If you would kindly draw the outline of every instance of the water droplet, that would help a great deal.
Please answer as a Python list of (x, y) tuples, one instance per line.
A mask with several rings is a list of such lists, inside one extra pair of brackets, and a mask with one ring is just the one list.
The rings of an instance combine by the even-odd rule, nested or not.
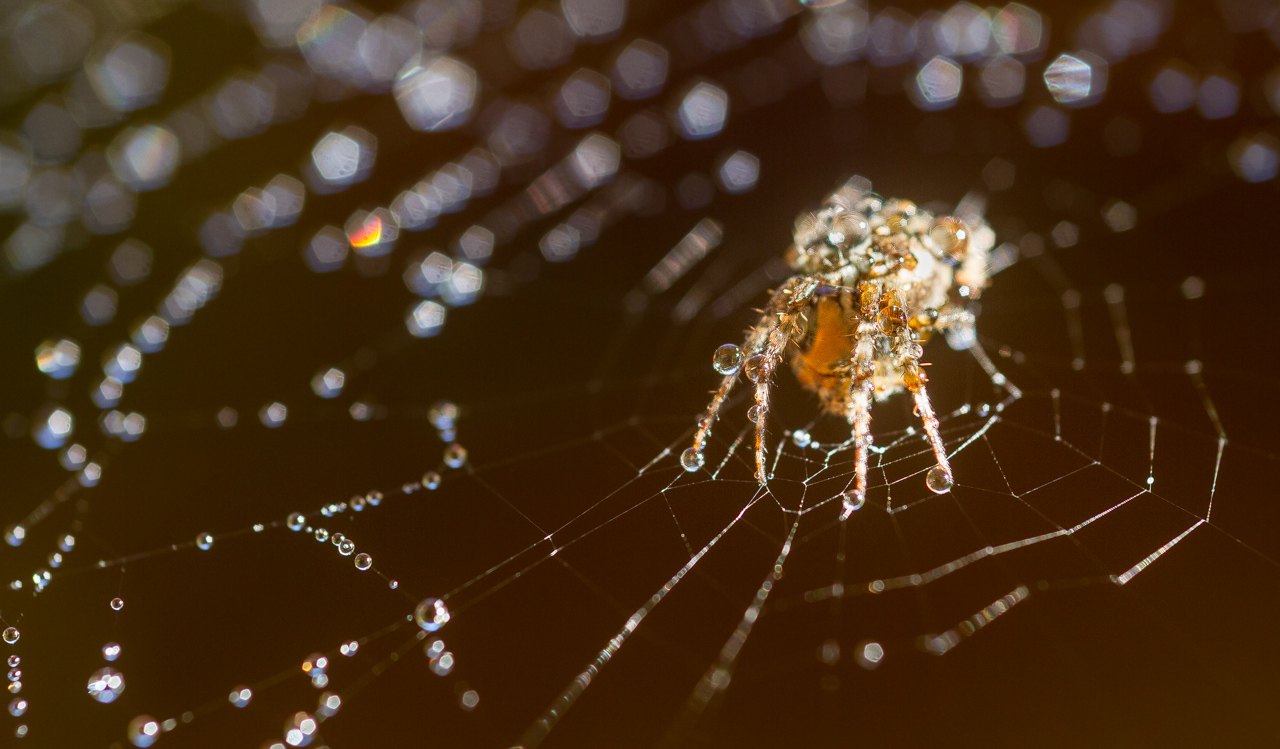
[(426, 598), (415, 608), (414, 620), (424, 631), (431, 632), (437, 631), (450, 620), (450, 614), (444, 601), (436, 598)]
[(26, 712), (28, 705), (27, 699), (16, 697), (8, 704), (8, 711), (12, 716), (17, 717), (22, 715)]
[(724, 344), (716, 349), (713, 356), (713, 369), (723, 375), (732, 375), (737, 373), (741, 367), (743, 358), (741, 350), (736, 344)]
[(252, 690), (246, 686), (240, 686), (233, 689), (228, 696), (229, 702), (238, 708), (243, 708), (249, 705), (252, 698)]
[(12, 668), (7, 673), (7, 677), (9, 681), (20, 681), (22, 675), (22, 671), (17, 668)]
[(0, 635), (5, 643), (12, 644), (17, 642), (20, 637), (20, 633), (19, 630), (13, 627), (6, 627)]
[(747, 415), (749, 420), (753, 423), (758, 423), (761, 416), (762, 410), (761, 406), (755, 405), (748, 409)]
[(15, 667), (19, 665), (21, 661), (21, 657), (15, 654), (9, 656), (7, 660), (7, 664), (11, 667)]
[(765, 357), (759, 354), (755, 354), (748, 358), (745, 363), (743, 369), (746, 375), (751, 382), (756, 383), (760, 381), (761, 374), (764, 367)]
[[(367, 570), (372, 566), (372, 559), (370, 555), (362, 552), (356, 555), (354, 560), (354, 564), (357, 569), (362, 571)], [(395, 587), (394, 580), (393, 582), (393, 587)]]
[(122, 598), (116, 597), (111, 600), (109, 605), (113, 610), (118, 611), (123, 608), (124, 602)]
[(336, 546), (340, 546), (341, 544), (347, 538), (341, 533), (334, 532), (331, 537), (330, 542)]
[(688, 472), (695, 472), (702, 468), (705, 462), (704, 456), (700, 450), (695, 447), (690, 447), (683, 451), (680, 460), (682, 467)]
[(397, 580), (391, 580), (389, 583), (389, 588), (394, 590), (399, 588), (399, 584)]
[(855, 490), (851, 490), (844, 493), (842, 497), (843, 514), (845, 517), (862, 508), (865, 503), (865, 494), (860, 494)]
[(201, 550), (208, 550), (213, 546), (214, 539), (212, 535), (208, 533), (202, 533), (197, 535), (196, 540), (197, 547)]
[(366, 496), (366, 500), (370, 506), (374, 507), (379, 506), (383, 498), (383, 494), (379, 491), (375, 490), (369, 492)]
[(91, 674), (87, 686), (87, 690), (90, 697), (101, 703), (106, 704), (114, 701), (125, 690), (125, 680), (121, 673), (109, 667), (105, 667)]
[(422, 478), (422, 486), (429, 490), (434, 490), (438, 488), (442, 477), (436, 471), (427, 471)]
[(954, 484), (952, 475), (944, 469), (939, 464), (929, 469), (926, 475), (926, 485), (933, 492), (937, 494), (943, 494), (948, 492), (952, 488)]
[(362, 512), (365, 508), (367, 503), (364, 497), (360, 496), (355, 496), (350, 501), (350, 507), (355, 512)]
[(792, 435), (792, 440), (795, 445), (802, 448), (809, 446), (812, 442), (811, 435), (804, 429), (794, 431)]
[(302, 513), (294, 512), (289, 515), (287, 521), (287, 525), (291, 531), (301, 531), (305, 524), (305, 517)]
[(338, 545), (339, 553), (345, 556), (349, 556), (355, 551), (355, 543), (349, 539), (343, 539)]
[(444, 454), (444, 461), (447, 466), (451, 468), (460, 468), (467, 460), (467, 450), (456, 442), (446, 447)]
[(437, 430), (448, 430), (453, 428), (456, 422), (458, 416), (459, 410), (457, 405), (447, 400), (437, 401), (429, 410), (428, 415), (429, 420)]
[(263, 532), (265, 529), (265, 525), (260, 523), (252, 525), (252, 527), (254, 532), (257, 533)]
[(147, 715), (139, 715), (130, 721), (127, 728), (127, 735), (131, 743), (137, 747), (148, 747), (155, 743), (161, 732), (161, 727), (155, 719)]
[(323, 542), (329, 539), (329, 530), (322, 528), (317, 528), (314, 532), (314, 536), (318, 542)]
[(450, 673), (455, 663), (455, 658), (451, 652), (445, 651), (439, 657), (431, 659), (429, 667), (433, 673), (439, 676), (444, 676)]
[(23, 685), (21, 681), (16, 681), (10, 683), (7, 688), (10, 693), (15, 694), (19, 693), (22, 689)]
[(312, 677), (325, 673), (328, 665), (328, 657), (320, 653), (313, 653), (305, 659), (301, 666), (301, 670), (306, 674)]
[(121, 646), (116, 643), (112, 642), (102, 646), (102, 654), (105, 661), (114, 662), (118, 658), (121, 653)]

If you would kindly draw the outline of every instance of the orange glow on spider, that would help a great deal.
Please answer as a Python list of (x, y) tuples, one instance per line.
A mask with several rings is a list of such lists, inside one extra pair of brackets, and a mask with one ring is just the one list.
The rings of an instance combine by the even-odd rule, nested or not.
[(377, 244), (381, 240), (382, 234), (382, 220), (377, 216), (370, 216), (358, 230), (348, 235), (350, 243), (353, 247), (359, 248), (371, 246)]

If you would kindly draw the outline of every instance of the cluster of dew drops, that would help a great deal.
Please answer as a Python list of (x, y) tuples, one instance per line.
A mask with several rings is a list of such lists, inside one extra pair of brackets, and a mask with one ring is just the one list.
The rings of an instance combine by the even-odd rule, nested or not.
[[(438, 401), (429, 409), (428, 418), (445, 446), (440, 469), (461, 469), (468, 461), (467, 449), (455, 441), (459, 407), (450, 401)], [(290, 746), (305, 746), (311, 743), (320, 722), (336, 713), (341, 703), (339, 695), (326, 691), (321, 694), (315, 715), (300, 711), (286, 721), (284, 742)], [(320, 543), (330, 542), (342, 556), (353, 556), (354, 567), (362, 572), (373, 568), (373, 557), (365, 552), (357, 553), (355, 542), (343, 534), (309, 524), (307, 514), (294, 511), (284, 522), (291, 531), (311, 533)], [(91, 673), (87, 683), (88, 696), (102, 704), (114, 702), (126, 688), (124, 673), (109, 664)], [(148, 715), (139, 715), (128, 723), (127, 736), (135, 747), (150, 747), (164, 733), (176, 729), (178, 721), (174, 719), (159, 721)], [(426, 639), (450, 620), (451, 616), (444, 600), (427, 597), (409, 618), (420, 628), (418, 639)], [(14, 696), (7, 707), (11, 716), (20, 717), (28, 711), (29, 701), (19, 695), (23, 687), (20, 655), (12, 654), (7, 659), (8, 692)], [(375, 490), (348, 500), (323, 506), (317, 513), (324, 518), (348, 512), (361, 512), (380, 505), (384, 499), (383, 493)], [(432, 673), (444, 677), (454, 671), (455, 657), (438, 637), (430, 637), (423, 647)], [(316, 652), (303, 661), (302, 670), (317, 689), (328, 687), (328, 656)], [(420, 481), (406, 483), (401, 488), (402, 494), (438, 489), (443, 479), (439, 469), (426, 471)], [(229, 693), (228, 700), (234, 707), (243, 708), (250, 704), (253, 694), (251, 687), (239, 685)], [(459, 703), (466, 710), (474, 709), (479, 700), (478, 694), (463, 683)], [(122, 646), (110, 641), (100, 649), (105, 662), (112, 665), (121, 656)], [(200, 532), (194, 540), (194, 547), (204, 552), (212, 549), (216, 538), (210, 532)], [(17, 627), (7, 626), (0, 633), (0, 638), (8, 645), (15, 645), (22, 635)], [(359, 649), (359, 640), (342, 643), (338, 651), (344, 656), (353, 657)], [(46, 586), (51, 576), (45, 571), (34, 576), (37, 592)], [(109, 600), (109, 607), (118, 613), (125, 607), (124, 599), (117, 596)], [(22, 724), (15, 729), (15, 737), (22, 738), (28, 734), (28, 725)], [(255, 524), (252, 529), (258, 533), (266, 529), (265, 524)], [(400, 583), (394, 579), (389, 581), (389, 588), (397, 589)], [(182, 717), (184, 723), (193, 719), (190, 712)], [(75, 540), (68, 535), (66, 543), (73, 544)]]

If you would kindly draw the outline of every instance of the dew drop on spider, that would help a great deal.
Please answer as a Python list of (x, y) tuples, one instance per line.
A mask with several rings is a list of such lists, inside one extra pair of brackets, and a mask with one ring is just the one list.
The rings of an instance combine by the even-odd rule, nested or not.
[(287, 521), (287, 526), (294, 531), (301, 531), (305, 524), (305, 517), (302, 513), (294, 512), (289, 515)]
[(764, 364), (764, 355), (756, 354), (747, 359), (743, 367), (745, 373), (749, 380), (754, 383), (759, 382)]
[(341, 555), (348, 556), (354, 552), (355, 548), (355, 544), (349, 539), (345, 539), (338, 544), (338, 550)]
[(689, 472), (696, 472), (704, 466), (705, 459), (701, 451), (693, 447), (684, 450), (681, 456), (680, 461), (683, 468)]
[(317, 541), (322, 542), (327, 541), (329, 537), (329, 531), (323, 528), (319, 528), (315, 530), (314, 535)]
[(860, 509), (865, 503), (865, 495), (861, 495), (853, 490), (845, 492), (842, 496), (843, 515), (847, 517), (850, 514)]
[(467, 452), (465, 448), (460, 445), (453, 443), (448, 446), (444, 453), (444, 463), (451, 468), (459, 468), (467, 461)]
[(364, 571), (369, 569), (372, 564), (372, 559), (370, 555), (362, 552), (362, 553), (356, 555), (354, 562), (355, 567), (359, 570)]
[(758, 423), (761, 415), (761, 408), (758, 404), (749, 408), (747, 414), (749, 420), (753, 423)]
[(812, 442), (812, 437), (806, 430), (800, 429), (794, 431), (792, 434), (792, 440), (795, 445), (802, 448), (809, 446)]
[(941, 466), (935, 465), (926, 473), (926, 485), (933, 492), (937, 494), (945, 494), (953, 487), (954, 483), (952, 475)]
[(725, 344), (716, 349), (713, 356), (713, 368), (721, 375), (732, 375), (738, 372), (742, 364), (743, 359), (741, 350), (736, 344)]

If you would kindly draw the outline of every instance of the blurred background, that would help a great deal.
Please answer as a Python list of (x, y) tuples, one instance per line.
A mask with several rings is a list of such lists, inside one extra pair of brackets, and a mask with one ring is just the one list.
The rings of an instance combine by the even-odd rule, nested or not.
[[(1267, 0), (960, 3), (771, 0), (335, 3), (312, 0), (12, 0), (0, 6), (0, 419), (1, 617), (10, 696), (0, 735), (13, 746), (553, 746), (1274, 745), (1280, 557), (1273, 301), (1280, 278), (1274, 223), (1280, 155), (1280, 4)], [(815, 400), (782, 372), (770, 436), (780, 456), (771, 495), (760, 501), (734, 440), (747, 426), (745, 400), (732, 402), (697, 476), (675, 462), (717, 379), (708, 363), (716, 345), (736, 341), (779, 281), (794, 219), (855, 173), (882, 192), (946, 213), (967, 195), (982, 201), (997, 238), (992, 285), (977, 302), (979, 341), (1025, 395), (989, 423), (1000, 398), (969, 353), (930, 343), (931, 392), (956, 450), (957, 489), (936, 499), (924, 489), (908, 404), (878, 405), (873, 429), (883, 453), (867, 505), (842, 526), (832, 499), (848, 482), (847, 425), (818, 418)], [(1074, 526), (1110, 509), (1084, 531), (983, 560), (927, 585), (879, 593), (868, 584), (924, 572), (982, 549)], [(574, 681), (639, 612), (645, 620), (575, 698)], [(408, 620), (422, 599), (444, 596), (452, 618), (431, 633)]]

